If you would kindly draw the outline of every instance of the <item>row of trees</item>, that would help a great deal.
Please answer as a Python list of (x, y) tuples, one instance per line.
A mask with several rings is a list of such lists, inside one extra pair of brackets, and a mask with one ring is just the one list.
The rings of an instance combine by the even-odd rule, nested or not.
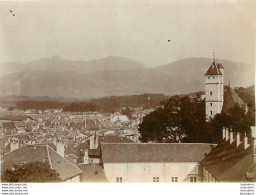
[(162, 107), (144, 117), (143, 122), (139, 126), (139, 131), (141, 135), (140, 140), (143, 142), (175, 142), (198, 143), (211, 143), (220, 139), (222, 134), (222, 128), (225, 127), (229, 128), (232, 127), (233, 131), (238, 131), (243, 132), (248, 131), (255, 122), (254, 117), (254, 109), (249, 109), (248, 113), (245, 113), (245, 109), (237, 104), (225, 113), (218, 114), (208, 122), (206, 122), (205, 113), (205, 100), (201, 100), (199, 95), (192, 98), (175, 96), (165, 101), (161, 102)]
[(27, 109), (35, 109), (39, 110), (52, 109), (63, 109), (64, 111), (79, 112), (99, 111), (100, 112), (114, 112), (119, 110), (124, 107), (141, 107), (146, 108), (155, 107), (159, 105), (160, 101), (167, 99), (169, 97), (161, 94), (143, 94), (141, 95), (119, 96), (109, 96), (101, 98), (91, 100), (87, 102), (83, 101), (71, 102), (45, 100), (36, 101), (38, 100), (27, 100), (17, 101), (15, 107), (9, 107), (9, 110), (13, 110), (15, 108), (26, 110)]
[[(20, 101), (16, 102), (16, 108), (24, 110), (29, 109), (45, 110), (48, 109), (61, 109), (67, 105), (67, 103), (66, 102), (54, 101), (44, 101), (28, 100), (23, 100), (25, 101)], [(12, 109), (11, 107), (8, 109)]]
[[(112, 113), (120, 110), (121, 108), (126, 107), (141, 107), (146, 108), (155, 107), (159, 105), (160, 101), (167, 99), (168, 97), (161, 94), (145, 94), (141, 95), (121, 96), (111, 96), (95, 99), (90, 100), (92, 101), (86, 102), (78, 102), (80, 103), (75, 102), (65, 107), (64, 106), (64, 111), (82, 112), (91, 111), (107, 112)], [(127, 110), (123, 112), (127, 112), (129, 115), (129, 110)]]

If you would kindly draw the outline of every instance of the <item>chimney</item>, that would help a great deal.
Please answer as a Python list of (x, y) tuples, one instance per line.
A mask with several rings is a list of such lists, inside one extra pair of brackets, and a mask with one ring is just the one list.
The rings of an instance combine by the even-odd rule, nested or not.
[(11, 137), (10, 148), (10, 152), (17, 150), (19, 147), (19, 142), (18, 138), (14, 138), (16, 137), (12, 138)]
[(237, 132), (236, 139), (236, 146), (238, 147), (239, 146), (241, 142), (240, 141), (240, 134), (241, 133)]
[(256, 126), (251, 126), (251, 134), (253, 138), (256, 138)]
[(223, 127), (222, 132), (222, 139), (225, 139), (225, 127)]
[(250, 145), (248, 143), (248, 139), (246, 135), (246, 134), (245, 132), (244, 141), (244, 149), (246, 150)]
[(54, 137), (53, 139), (53, 143), (56, 147), (57, 142), (56, 144), (56, 137)]
[(226, 129), (226, 133), (225, 140), (227, 141), (229, 138), (229, 132), (227, 127)]
[(88, 149), (85, 149), (84, 152), (84, 164), (89, 164), (89, 158), (88, 153)]
[(95, 133), (95, 134), (90, 136), (90, 149), (97, 149), (98, 147), (98, 138), (96, 134), (96, 130)]
[(234, 140), (233, 139), (233, 134), (232, 129), (231, 127), (230, 136), (230, 144), (232, 144)]
[(253, 162), (256, 163), (256, 126), (251, 126), (251, 132), (253, 140), (253, 152), (254, 150), (253, 155)]
[(64, 143), (60, 140), (58, 138), (56, 145), (57, 153), (64, 158)]

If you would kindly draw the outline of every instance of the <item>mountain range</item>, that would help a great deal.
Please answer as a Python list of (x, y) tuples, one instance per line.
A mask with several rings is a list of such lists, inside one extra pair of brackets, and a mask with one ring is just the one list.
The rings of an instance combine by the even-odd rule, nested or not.
[[(212, 59), (202, 58), (186, 58), (164, 65), (159, 66), (155, 68), (146, 68), (142, 63), (121, 57), (113, 56), (86, 62), (84, 61), (74, 61), (65, 59), (58, 56), (36, 60), (25, 64), (17, 63), (6, 63), (0, 64), (0, 96), (5, 96), (14, 95), (59, 97), (66, 98), (95, 98), (114, 95), (133, 95), (147, 93), (160, 93), (168, 95), (183, 94), (204, 90), (204, 74), (212, 63)], [(232, 87), (244, 87), (254, 84), (254, 66), (246, 64), (224, 60), (221, 60), (225, 70), (225, 84), (230, 83)], [(218, 63), (220, 60), (216, 60)]]

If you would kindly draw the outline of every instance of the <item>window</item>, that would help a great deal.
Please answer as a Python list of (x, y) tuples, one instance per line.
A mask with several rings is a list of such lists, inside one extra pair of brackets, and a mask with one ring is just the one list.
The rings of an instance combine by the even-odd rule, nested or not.
[(210, 103), (210, 106), (212, 106), (212, 103)]
[(159, 182), (159, 177), (153, 177), (153, 182)]
[(122, 183), (122, 177), (116, 177), (116, 182), (118, 183)]
[(215, 77), (212, 78), (215, 79)]
[(212, 111), (210, 111), (210, 115), (212, 115)]
[(210, 91), (210, 95), (212, 96), (212, 91)]
[(171, 177), (171, 182), (176, 182), (174, 183), (178, 182), (178, 177)]
[(190, 177), (190, 182), (192, 183), (196, 183), (197, 181), (197, 177), (193, 176)]

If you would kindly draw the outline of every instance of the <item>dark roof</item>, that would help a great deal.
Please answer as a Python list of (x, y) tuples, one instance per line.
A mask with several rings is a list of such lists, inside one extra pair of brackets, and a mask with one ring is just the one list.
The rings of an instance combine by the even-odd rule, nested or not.
[(22, 121), (14, 121), (14, 125), (18, 126), (19, 127), (27, 127), (30, 126), (26, 123)]
[(94, 164), (79, 164), (78, 166), (83, 172), (81, 176), (81, 182), (108, 182), (106, 177), (102, 166)]
[(110, 163), (133, 162), (199, 162), (204, 156), (204, 154), (209, 152), (215, 145), (207, 144), (203, 144), (171, 143), (160, 144), (154, 143), (143, 143), (137, 144), (133, 143), (129, 144), (105, 144), (107, 143), (101, 145), (102, 157), (103, 163)]
[(31, 139), (28, 135), (24, 134), (19, 134), (15, 135), (7, 136), (9, 137), (15, 137), (19, 139), (20, 140), (31, 140)]
[(65, 151), (65, 155), (69, 155), (72, 154), (78, 157), (78, 162), (82, 162), (83, 161), (84, 151), (86, 149), (90, 150), (88, 149), (90, 148), (89, 141), (85, 141), (85, 142), (80, 144), (74, 148), (70, 148), (65, 150), (64, 153)]
[(239, 103), (237, 104), (243, 106), (245, 105), (243, 101), (238, 95), (232, 88), (228, 86), (224, 86), (224, 101), (222, 109), (222, 112), (228, 113), (226, 112), (231, 108), (237, 103)]
[(213, 62), (211, 66), (209, 68), (205, 74), (206, 75), (222, 75), (221, 71), (220, 71), (215, 62)]
[[(240, 182), (245, 180), (245, 174), (249, 168), (253, 165), (253, 160), (252, 156), (253, 150), (252, 144), (251, 143), (250, 147), (245, 150), (244, 151), (243, 144), (242, 142), (237, 148), (235, 140), (231, 145), (229, 141), (221, 140), (214, 149), (210, 152), (202, 159), (201, 163), (206, 170), (210, 172), (213, 177), (218, 181), (223, 182)], [(233, 136), (236, 137), (236, 135)], [(243, 140), (243, 138), (240, 139)]]
[(9, 122), (2, 122), (2, 127), (4, 128), (0, 128), (2, 129), (0, 130), (2, 134), (2, 130), (3, 131), (3, 134), (6, 135), (10, 135), (15, 134), (17, 129), (13, 123), (14, 122), (9, 121), (11, 122), (7, 121)]
[(13, 130), (11, 129), (16, 129), (16, 128), (13, 122), (2, 122), (2, 125), (4, 129)]
[(56, 170), (59, 174), (61, 179), (64, 180), (74, 177), (82, 173), (82, 170), (80, 169), (75, 165), (70, 162), (66, 159), (62, 157), (58, 154), (51, 148), (46, 145), (27, 145), (25, 146), (20, 148), (12, 152), (8, 153), (3, 156), (3, 159), (2, 170), (6, 170), (8, 168), (12, 168), (14, 164), (20, 164), (24, 162), (28, 163), (29, 162), (48, 162), (53, 170)]
[(3, 114), (1, 112), (0, 116), (0, 120), (4, 120), (17, 121), (22, 121), (28, 118), (29, 117), (21, 115), (17, 115)]
[(92, 157), (92, 156), (96, 157), (100, 157), (100, 149), (90, 149), (89, 148), (88, 155)]
[(217, 65), (218, 69), (224, 69), (223, 65), (221, 64), (223, 63), (220, 63)]

